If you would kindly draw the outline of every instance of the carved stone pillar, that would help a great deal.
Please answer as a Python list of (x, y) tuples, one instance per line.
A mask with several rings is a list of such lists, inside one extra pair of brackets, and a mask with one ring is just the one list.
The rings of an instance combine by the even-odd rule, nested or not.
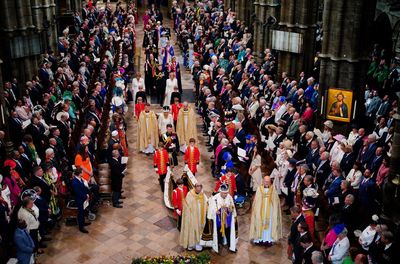
[[(324, 96), (326, 102), (326, 92), (329, 87), (335, 87), (354, 91), (353, 98), (358, 99), (363, 97), (363, 89), (367, 68), (369, 63), (368, 54), (371, 47), (369, 30), (373, 21), (376, 3), (376, 0), (355, 0), (351, 1), (341, 0), (325, 0), (323, 16), (323, 27), (324, 35), (320, 57), (321, 61), (320, 72), (320, 96)], [(362, 108), (363, 104), (360, 100), (357, 105), (357, 116), (361, 117), (365, 116)], [(321, 109), (325, 116), (326, 109)], [(338, 127), (338, 122), (333, 122)], [(345, 127), (342, 122), (341, 127)]]
[(279, 0), (259, 0), (254, 2), (254, 6), (256, 17), (255, 28), (254, 32), (255, 36), (254, 37), (255, 40), (254, 51), (258, 57), (262, 51), (263, 52), (266, 47), (271, 47), (271, 25), (268, 24), (268, 18), (272, 17), (277, 20), (279, 20), (280, 14), (280, 7)]
[(281, 7), (280, 11), (281, 17), (279, 24), (279, 30), (296, 33), (300, 34), (302, 41), (297, 42), (302, 46), (302, 50), (298, 53), (286, 51), (279, 51), (278, 70), (280, 72), (286, 71), (291, 76), (297, 76), (302, 71), (309, 73), (311, 72), (313, 65), (313, 60), (315, 53), (315, 34), (317, 18), (317, 7), (318, 1), (302, 0), (297, 1), (287, 0), (281, 0)]

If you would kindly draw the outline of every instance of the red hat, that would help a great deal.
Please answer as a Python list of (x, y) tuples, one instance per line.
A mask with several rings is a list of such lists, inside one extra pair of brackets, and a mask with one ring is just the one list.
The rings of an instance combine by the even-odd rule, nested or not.
[(8, 159), (10, 160), (6, 160), (4, 163), (4, 167), (7, 167), (8, 166), (12, 168), (13, 170), (16, 166), (16, 162), (12, 160)]

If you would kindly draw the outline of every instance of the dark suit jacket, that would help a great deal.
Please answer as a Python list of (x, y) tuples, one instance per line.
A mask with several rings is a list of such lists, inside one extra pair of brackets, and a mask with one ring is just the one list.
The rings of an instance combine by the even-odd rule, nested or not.
[(9, 127), (10, 137), (14, 144), (17, 145), (21, 143), (22, 139), (22, 121), (15, 120), (15, 119), (10, 117), (9, 120)]
[[(314, 173), (317, 185), (321, 188), (324, 186), (326, 180), (331, 172), (331, 168), (329, 162), (329, 160), (327, 160), (320, 168), (319, 165), (321, 164), (318, 164), (315, 172)], [(320, 162), (322, 162), (321, 160)]]
[(298, 224), (302, 222), (305, 222), (305, 219), (303, 215), (301, 214), (299, 218), (292, 222), (290, 229), (290, 233), (288, 237), (288, 242), (290, 245), (294, 245), (295, 244), (297, 239), (299, 235), (299, 233), (297, 229)]
[(70, 127), (66, 124), (60, 121), (57, 121), (57, 127), (60, 131), (60, 137), (64, 145), (64, 146), (68, 146), (69, 138), (69, 129)]
[(311, 259), (313, 251), (317, 251), (317, 250), (314, 245), (312, 246), (306, 250), (304, 251), (303, 256), (304, 264), (312, 264), (312, 259)]
[(287, 186), (289, 191), (291, 188), (292, 183), (294, 179), (296, 173), (296, 169), (294, 168), (295, 169), (289, 170), (288, 171), (284, 179), (284, 184), (285, 182), (286, 188)]
[(109, 161), (111, 172), (111, 185), (112, 191), (119, 192), (120, 192), (122, 188), (122, 184), (123, 178), (124, 176), (123, 171), (125, 168), (125, 167), (120, 161), (115, 159), (116, 158), (111, 158), (111, 160)]
[(308, 165), (309, 169), (313, 171), (313, 165), (315, 165), (317, 167), (319, 159), (320, 158), (318, 149), (315, 150), (313, 154), (313, 150), (311, 149), (308, 153), (306, 157), (306, 164)]
[(362, 164), (368, 164), (372, 161), (375, 156), (375, 152), (377, 147), (377, 144), (375, 143), (370, 145), (363, 155), (361, 155), (361, 160)]
[(354, 230), (356, 221), (355, 222), (356, 216), (356, 212), (353, 204), (348, 206), (343, 206), (341, 210), (342, 220), (346, 227), (349, 231), (353, 231)]
[(89, 192), (88, 188), (86, 187), (84, 183), (79, 180), (75, 177), (72, 180), (72, 188), (74, 192), (76, 202), (78, 203), (82, 203), (87, 199)]
[(37, 198), (34, 203), (38, 207), (39, 211), (39, 217), (38, 219), (40, 223), (46, 223), (49, 217), (49, 213), (48, 208), (49, 210), (49, 204), (41, 197), (37, 197)]
[(32, 188), (36, 186), (39, 186), (41, 189), (42, 191), (41, 196), (48, 204), (50, 201), (51, 195), (51, 191), (50, 186), (42, 179), (38, 178), (40, 177), (32, 176), (30, 180), (30, 185)]
[(336, 178), (335, 178), (330, 185), (327, 191), (327, 198), (328, 198), (330, 203), (333, 204), (335, 196), (339, 198), (341, 194), (340, 183), (341, 185), (342, 180), (344, 180), (345, 179), (341, 176), (340, 176)]
[(370, 178), (368, 180), (364, 182), (364, 178), (363, 178), (360, 185), (358, 195), (358, 199), (361, 205), (366, 206), (373, 206), (375, 203), (376, 193), (377, 189), (376, 188), (375, 180)]
[(235, 133), (235, 137), (241, 142), (239, 143), (237, 143), (236, 146), (241, 148), (244, 149), (246, 142), (246, 134), (244, 129), (241, 129), (241, 130)]
[(382, 155), (379, 157), (375, 156), (375, 158), (374, 156), (368, 165), (367, 163), (367, 168), (371, 170), (372, 174), (373, 173), (377, 172), (383, 161), (383, 157)]
[(343, 171), (344, 171), (345, 175), (347, 175), (349, 173), (353, 166), (355, 161), (355, 158), (353, 153), (345, 153), (343, 156), (342, 160), (340, 162), (340, 166)]

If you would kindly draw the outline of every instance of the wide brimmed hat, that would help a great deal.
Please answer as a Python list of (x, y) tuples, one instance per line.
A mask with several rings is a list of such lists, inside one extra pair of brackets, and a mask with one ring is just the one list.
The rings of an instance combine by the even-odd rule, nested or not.
[(328, 120), (323, 123), (326, 127), (327, 127), (331, 129), (333, 128), (333, 122), (329, 120)]

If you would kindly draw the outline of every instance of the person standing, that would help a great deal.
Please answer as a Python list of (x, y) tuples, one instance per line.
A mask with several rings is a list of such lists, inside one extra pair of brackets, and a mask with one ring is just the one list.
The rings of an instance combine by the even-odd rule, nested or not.
[(120, 160), (120, 154), (118, 150), (113, 150), (112, 153), (112, 158), (109, 163), (110, 164), (111, 174), (111, 181), (112, 197), (112, 201), (113, 207), (118, 208), (122, 208), (122, 201), (119, 200), (123, 197), (121, 197), (122, 184), (124, 175), (124, 172), (126, 168), (125, 165), (122, 164)]
[(81, 168), (77, 168), (74, 172), (74, 177), (72, 180), (72, 188), (74, 192), (75, 196), (75, 200), (78, 210), (78, 218), (77, 216), (79, 230), (83, 233), (88, 233), (88, 231), (85, 227), (85, 211), (84, 213), (85, 206), (85, 202), (88, 206), (89, 200), (89, 190), (87, 184), (85, 184), (85, 180), (81, 177), (83, 173)]
[(186, 249), (191, 250), (196, 249), (196, 251), (201, 251), (202, 247), (200, 243), (201, 238), (206, 221), (207, 209), (207, 197), (202, 190), (203, 186), (199, 183), (196, 183), (194, 188), (188, 193), (183, 204), (182, 217), (182, 223), (180, 237), (180, 245)]
[(177, 220), (177, 228), (180, 232), (182, 223), (181, 224), (182, 219), (183, 203), (187, 195), (188, 191), (187, 187), (183, 185), (185, 184), (184, 183), (182, 179), (177, 179), (176, 183), (178, 187), (173, 191), (172, 196), (172, 204), (174, 208), (174, 215)]
[(179, 111), (177, 122), (176, 131), (181, 141), (180, 143), (183, 145), (187, 146), (189, 143), (189, 139), (192, 138), (197, 138), (196, 117), (193, 109), (189, 106), (188, 102), (184, 102), (182, 107)]
[(214, 251), (218, 253), (219, 245), (228, 246), (231, 252), (236, 252), (237, 236), (236, 238), (237, 224), (236, 218), (237, 216), (235, 205), (232, 197), (229, 193), (229, 186), (226, 184), (222, 184), (218, 193), (209, 199), (209, 206), (208, 211), (207, 218), (213, 222), (213, 236), (212, 247)]
[(29, 234), (29, 232), (27, 229), (27, 224), (25, 220), (19, 219), (17, 225), (17, 229), (15, 230), (14, 237), (14, 241), (16, 248), (16, 257), (18, 261), (18, 263), (23, 264), (29, 264), (34, 263), (34, 256), (33, 256), (35, 249), (35, 244), (33, 240)]
[(175, 87), (178, 87), (178, 83), (174, 72), (170, 72), (169, 75), (169, 79), (167, 79), (166, 83), (166, 87), (165, 91), (164, 100), (163, 106), (168, 106), (168, 108), (171, 104), (171, 96), (173, 92)]
[(150, 105), (148, 102), (145, 107), (145, 110), (140, 113), (138, 124), (138, 150), (144, 153), (147, 154), (153, 153), (155, 148), (158, 144), (159, 140), (157, 118), (154, 112), (150, 110)]
[[(173, 133), (173, 128), (172, 124), (167, 124), (166, 127), (166, 132), (161, 135), (162, 139), (164, 143), (164, 147), (167, 151), (169, 155), (169, 163), (172, 167), (178, 165), (178, 158), (177, 158), (179, 151), (179, 141), (178, 137), (176, 133)], [(171, 122), (172, 120), (172, 115), (171, 117)]]
[(256, 193), (253, 205), (253, 208), (251, 216), (250, 231), (250, 238), (257, 244), (266, 244), (270, 246), (275, 242), (282, 238), (282, 228), (281, 209), (279, 197), (276, 191), (274, 186), (271, 184), (271, 180), (269, 176), (265, 176), (263, 180), (263, 184), (258, 187)]
[(158, 147), (154, 154), (154, 168), (159, 177), (159, 182), (161, 189), (162, 192), (164, 192), (164, 181), (168, 171), (169, 163), (169, 158), (167, 150), (164, 148), (164, 144), (161, 142), (159, 142)]
[(18, 220), (22, 220), (25, 221), (27, 230), (34, 243), (34, 247), (37, 251), (39, 253), (43, 253), (43, 250), (39, 249), (39, 238), (38, 234), (39, 222), (39, 209), (34, 205), (34, 201), (31, 198), (27, 197), (26, 198), (22, 200), (22, 207), (19, 209), (18, 214)]
[(196, 142), (194, 138), (190, 138), (189, 141), (189, 147), (186, 149), (184, 157), (185, 164), (189, 167), (188, 168), (192, 173), (194, 176), (197, 172), (197, 165), (199, 164), (200, 160), (200, 153), (198, 147), (194, 146)]

